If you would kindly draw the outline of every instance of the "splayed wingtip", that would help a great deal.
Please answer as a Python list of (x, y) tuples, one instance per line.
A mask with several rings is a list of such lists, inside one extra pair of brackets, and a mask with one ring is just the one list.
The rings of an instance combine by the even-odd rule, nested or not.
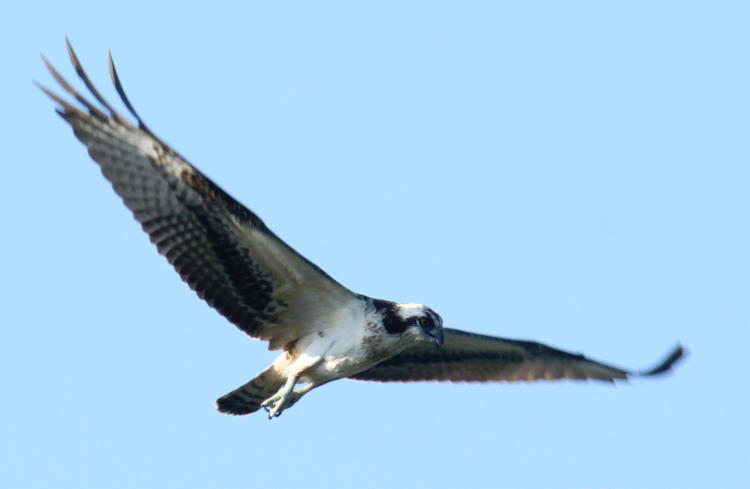
[(678, 344), (662, 362), (653, 368), (645, 371), (641, 371), (636, 374), (639, 376), (651, 376), (663, 374), (672, 369), (672, 368), (680, 359), (684, 358), (686, 352), (682, 345)]

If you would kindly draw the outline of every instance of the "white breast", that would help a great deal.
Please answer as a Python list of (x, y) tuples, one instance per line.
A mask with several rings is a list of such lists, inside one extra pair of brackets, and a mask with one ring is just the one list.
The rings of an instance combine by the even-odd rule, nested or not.
[(319, 329), (301, 339), (297, 346), (302, 355), (320, 359), (319, 363), (305, 374), (301, 381), (321, 383), (349, 376), (362, 371), (398, 353), (404, 348), (399, 335), (387, 335), (380, 324), (380, 317), (374, 312), (365, 311), (364, 302), (358, 302), (335, 311), (330, 315), (326, 324), (321, 324)]

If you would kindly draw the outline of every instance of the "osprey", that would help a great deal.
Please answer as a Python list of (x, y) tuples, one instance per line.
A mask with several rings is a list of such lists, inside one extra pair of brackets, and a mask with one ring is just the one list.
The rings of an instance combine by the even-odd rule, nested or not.
[[(73, 131), (160, 252), (197, 295), (249, 336), (269, 342), (269, 349), (283, 351), (273, 363), (246, 384), (216, 400), (218, 411), (241, 416), (264, 408), (272, 419), (297, 402), (305, 393), (328, 382), (343, 378), (379, 381), (503, 381), (550, 379), (594, 379), (608, 381), (627, 378), (632, 372), (534, 342), (500, 338), (444, 328), (441, 316), (425, 305), (375, 299), (350, 291), (278, 238), (258, 216), (240, 204), (167, 145), (145, 125), (128, 100), (109, 54), (109, 70), (115, 88), (137, 125), (122, 116), (99, 93), (85, 73), (66, 38), (68, 54), (76, 72), (98, 104), (86, 100), (42, 57), (53, 78), (86, 110), (78, 108), (41, 85), (37, 85), (59, 105), (58, 114), (73, 127)], [(679, 345), (656, 368), (635, 374), (649, 376), (667, 371), (684, 353)]]

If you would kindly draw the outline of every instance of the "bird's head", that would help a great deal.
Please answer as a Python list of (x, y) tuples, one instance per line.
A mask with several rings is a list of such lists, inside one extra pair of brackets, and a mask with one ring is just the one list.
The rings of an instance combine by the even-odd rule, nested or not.
[(403, 337), (412, 343), (418, 343), (429, 342), (433, 344), (438, 348), (442, 346), (444, 339), (444, 335), (442, 323), (442, 318), (430, 308), (420, 304), (397, 304), (397, 313), (405, 323), (406, 327), (403, 333)]

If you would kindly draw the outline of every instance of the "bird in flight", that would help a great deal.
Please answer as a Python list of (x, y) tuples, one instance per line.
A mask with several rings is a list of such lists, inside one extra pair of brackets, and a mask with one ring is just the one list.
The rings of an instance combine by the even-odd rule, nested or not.
[(350, 291), (275, 235), (258, 216), (230, 196), (154, 134), (139, 117), (124, 92), (110, 53), (108, 57), (110, 74), (116, 91), (137, 124), (117, 112), (100, 94), (89, 79), (66, 38), (68, 54), (76, 72), (96, 101), (92, 102), (80, 94), (42, 57), (54, 80), (79, 104), (79, 108), (38, 83), (39, 87), (58, 104), (57, 112), (72, 128), (75, 135), (86, 147), (89, 154), (163, 256), (197, 295), (249, 336), (268, 341), (270, 350), (282, 350), (278, 357), (252, 380), (215, 401), (218, 411), (243, 416), (265, 408), (271, 420), (300, 400), (309, 391), (331, 381), (344, 378), (385, 382), (390, 381), (525, 381), (561, 379), (593, 379), (611, 382), (634, 375), (649, 376), (667, 372), (684, 352), (679, 345), (657, 366), (647, 371), (631, 372), (535, 342), (509, 339), (444, 328), (441, 316), (425, 305), (376, 299)]

